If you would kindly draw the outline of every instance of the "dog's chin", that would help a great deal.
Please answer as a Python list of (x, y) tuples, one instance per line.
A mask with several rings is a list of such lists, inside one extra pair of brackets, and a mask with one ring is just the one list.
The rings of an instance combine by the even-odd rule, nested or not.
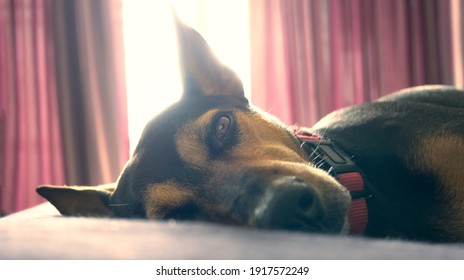
[(348, 235), (350, 227), (349, 225), (348, 218), (342, 220), (344, 221), (339, 222), (329, 225), (307, 224), (299, 222), (290, 222), (287, 224), (279, 226), (271, 225), (267, 225), (269, 224), (264, 225), (259, 223), (254, 225), (256, 227), (260, 229), (269, 230), (279, 230), (299, 232), (319, 234), (345, 235)]
[(344, 235), (348, 235), (349, 233), (350, 227), (349, 222), (347, 214), (343, 219), (333, 223), (330, 224), (332, 225), (325, 228), (324, 228), (319, 232), (321, 233), (327, 234)]
[(310, 226), (306, 228), (301, 230), (301, 231), (311, 233), (331, 234), (338, 235), (348, 235), (349, 233), (350, 227), (349, 223), (348, 216), (346, 216), (342, 219), (338, 219), (337, 221), (332, 221), (326, 222), (324, 226), (314, 227)]

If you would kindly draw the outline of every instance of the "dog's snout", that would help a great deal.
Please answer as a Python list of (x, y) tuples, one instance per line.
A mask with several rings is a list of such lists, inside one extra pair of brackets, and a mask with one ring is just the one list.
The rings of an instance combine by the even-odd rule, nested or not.
[(303, 213), (309, 213), (313, 214), (314, 212), (318, 212), (319, 207), (318, 206), (319, 202), (315, 193), (310, 189), (306, 189), (299, 191), (301, 192), (298, 201), (299, 210)]
[(277, 228), (308, 231), (320, 231), (320, 223), (324, 215), (324, 210), (320, 198), (314, 189), (306, 184), (303, 180), (292, 177), (287, 177), (276, 180), (267, 190), (262, 202), (256, 209), (256, 223), (258, 227), (267, 228)]

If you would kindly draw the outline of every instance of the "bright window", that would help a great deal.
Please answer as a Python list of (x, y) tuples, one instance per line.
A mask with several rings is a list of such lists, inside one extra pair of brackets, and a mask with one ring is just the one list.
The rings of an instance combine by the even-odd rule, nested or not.
[(249, 80), (250, 73), (248, 15), (248, 0), (222, 1), (218, 0), (174, 0), (170, 2), (147, 0), (123, 0), (123, 13), (126, 71), (131, 152), (134, 150), (143, 129), (148, 120), (179, 99), (182, 91), (182, 86), (179, 74), (178, 53), (172, 18), (172, 6), (180, 18), (202, 34), (221, 61), (233, 69), (241, 78), (244, 84), (245, 92), (249, 95)]

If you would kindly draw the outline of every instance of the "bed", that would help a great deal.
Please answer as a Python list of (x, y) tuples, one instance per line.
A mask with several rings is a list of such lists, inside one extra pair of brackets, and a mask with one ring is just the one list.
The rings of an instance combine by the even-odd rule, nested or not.
[(201, 260), (240, 259), (329, 259), (333, 260), (352, 259), (464, 259), (464, 246), (460, 244), (433, 244), (396, 240), (375, 239), (351, 236), (322, 235), (281, 231), (270, 231), (196, 222), (151, 221), (132, 219), (73, 217), (62, 217), (50, 203), (46, 203), (0, 219), (0, 259), (134, 259), (138, 260), (157, 259), (197, 259)]

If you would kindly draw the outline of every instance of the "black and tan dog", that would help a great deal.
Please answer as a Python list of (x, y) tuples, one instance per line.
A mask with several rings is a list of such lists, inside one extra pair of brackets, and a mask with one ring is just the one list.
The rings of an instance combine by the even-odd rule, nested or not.
[[(350, 214), (354, 201), (359, 200), (357, 233), (380, 237), (394, 237), (434, 241), (464, 241), (464, 92), (450, 87), (431, 86), (409, 89), (382, 99), (377, 102), (343, 109), (328, 115), (313, 127), (296, 133), (294, 128), (288, 128), (272, 117), (250, 106), (244, 95), (242, 84), (235, 74), (216, 60), (200, 35), (189, 27), (177, 22), (180, 41), (184, 91), (182, 99), (149, 122), (132, 157), (127, 164), (116, 184), (97, 187), (63, 187), (43, 186), (38, 188), (38, 193), (45, 197), (65, 215), (100, 215), (157, 219), (181, 219), (209, 221), (271, 229), (282, 229), (326, 233), (345, 233), (353, 230)], [(361, 184), (361, 188), (350, 192), (339, 182)], [(337, 180), (347, 171), (354, 179)]]

